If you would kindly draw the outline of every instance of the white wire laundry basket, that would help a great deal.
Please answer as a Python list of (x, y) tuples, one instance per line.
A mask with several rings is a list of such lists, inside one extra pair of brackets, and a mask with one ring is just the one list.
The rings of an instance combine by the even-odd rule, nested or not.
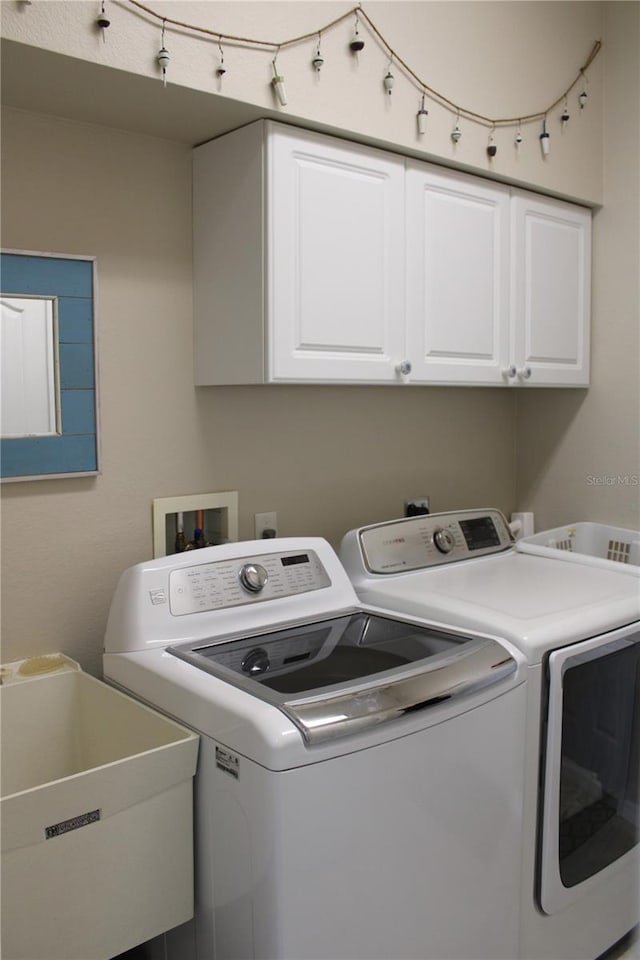
[(518, 551), (545, 557), (551, 557), (603, 568), (613, 569), (626, 572), (640, 577), (640, 531), (616, 527), (590, 522), (580, 522), (545, 531), (518, 540), (515, 546)]

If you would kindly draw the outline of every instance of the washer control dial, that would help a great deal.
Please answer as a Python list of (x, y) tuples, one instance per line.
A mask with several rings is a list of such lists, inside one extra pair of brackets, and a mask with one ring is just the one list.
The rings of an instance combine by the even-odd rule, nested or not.
[(455, 540), (453, 535), (448, 529), (439, 528), (434, 531), (433, 537), (433, 541), (438, 551), (444, 554), (450, 553), (455, 548)]
[(240, 583), (248, 592), (256, 594), (262, 591), (268, 579), (268, 573), (264, 566), (258, 563), (247, 563), (241, 569), (239, 575)]

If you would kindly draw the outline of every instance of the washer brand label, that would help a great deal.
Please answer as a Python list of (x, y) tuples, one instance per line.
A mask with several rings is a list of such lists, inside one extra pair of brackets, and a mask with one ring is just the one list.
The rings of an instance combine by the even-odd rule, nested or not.
[(223, 770), (235, 778), (239, 780), (239, 757), (216, 745), (216, 765), (219, 769)]
[(101, 817), (100, 809), (96, 809), (50, 826), (45, 828), (45, 837), (48, 838), (56, 837), (66, 833), (99, 821)]

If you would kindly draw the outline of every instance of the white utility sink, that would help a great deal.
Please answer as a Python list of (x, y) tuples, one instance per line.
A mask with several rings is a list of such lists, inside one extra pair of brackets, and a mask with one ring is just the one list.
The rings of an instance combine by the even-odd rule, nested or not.
[(193, 861), (192, 788), (199, 738), (189, 730), (81, 671), (76, 663), (57, 653), (0, 667), (1, 766), (2, 900), (2, 957), (13, 960), (106, 960), (187, 920), (193, 915)]

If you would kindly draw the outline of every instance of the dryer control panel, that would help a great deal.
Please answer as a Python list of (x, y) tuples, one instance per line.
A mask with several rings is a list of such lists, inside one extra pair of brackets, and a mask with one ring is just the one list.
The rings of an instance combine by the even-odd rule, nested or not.
[(496, 509), (484, 509), (425, 515), (378, 524), (358, 530), (359, 543), (365, 567), (369, 572), (379, 574), (395, 574), (463, 560), (507, 550), (513, 545), (513, 539), (504, 515)]

